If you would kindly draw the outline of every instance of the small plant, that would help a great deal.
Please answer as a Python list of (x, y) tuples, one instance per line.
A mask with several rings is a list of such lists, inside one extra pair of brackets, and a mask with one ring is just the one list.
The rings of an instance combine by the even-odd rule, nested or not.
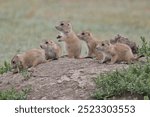
[(31, 75), (28, 71), (27, 69), (22, 69), (20, 72), (25, 79), (26, 80), (28, 80), (31, 76)]
[(146, 37), (141, 37), (142, 45), (138, 50), (138, 52), (140, 55), (144, 55), (145, 56), (147, 61), (150, 62), (150, 42), (147, 42), (145, 38)]
[(11, 67), (10, 63), (9, 63), (5, 61), (3, 66), (0, 67), (0, 74), (7, 73), (5, 72), (11, 71)]
[(27, 99), (27, 95), (30, 91), (30, 88), (26, 88), (18, 92), (19, 91), (16, 91), (13, 87), (12, 89), (5, 91), (0, 91), (0, 100), (23, 100)]
[(127, 93), (133, 94), (137, 94), (142, 96), (146, 96), (150, 98), (150, 63), (148, 63), (144, 65), (132, 65), (127, 69), (125, 69), (121, 71), (117, 71), (107, 74), (100, 75), (96, 80), (97, 88), (94, 94), (94, 97), (97, 99), (108, 99), (114, 96), (120, 96)]

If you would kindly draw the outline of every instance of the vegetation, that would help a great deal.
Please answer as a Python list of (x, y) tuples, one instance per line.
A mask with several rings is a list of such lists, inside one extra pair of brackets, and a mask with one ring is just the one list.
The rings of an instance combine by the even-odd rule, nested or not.
[[(141, 65), (143, 64), (137, 63), (139, 64), (130, 65), (128, 69), (124, 69), (120, 71), (117, 71), (117, 70), (111, 73), (100, 75), (96, 80), (97, 88), (95, 93), (94, 96), (97, 99), (106, 99), (110, 98), (114, 96), (121, 96), (121, 95), (126, 93), (142, 95), (143, 96), (148, 96), (150, 100), (150, 63), (149, 61), (146, 62), (148, 63)], [(142, 42), (142, 45), (139, 50), (140, 55), (141, 54), (144, 54), (147, 59), (147, 60), (149, 60), (150, 54), (150, 45), (148, 45), (148, 42), (146, 42), (144, 37), (141, 38)]]
[[(7, 72), (12, 70), (11, 65), (11, 64), (6, 61), (5, 61), (3, 66), (0, 66), (0, 74), (7, 73)], [(29, 73), (27, 69), (22, 69), (20, 72), (23, 77), (27, 80), (29, 79), (31, 74)]]
[(30, 89), (31, 88), (27, 88), (20, 91), (19, 92), (13, 88), (12, 89), (4, 91), (0, 91), (0, 100), (23, 100), (27, 99), (27, 94), (29, 93)]
[(28, 80), (31, 76), (31, 73), (28, 72), (28, 69), (24, 69), (20, 71), (21, 74), (24, 78), (24, 80)]
[(138, 52), (140, 55), (144, 55), (146, 58), (147, 62), (150, 62), (150, 42), (147, 42), (145, 38), (146, 37), (141, 37), (142, 45), (139, 49)]
[(7, 73), (5, 72), (11, 71), (11, 67), (10, 63), (9, 63), (5, 61), (3, 66), (0, 66), (0, 74)]
[(96, 80), (97, 87), (96, 91), (94, 95), (96, 99), (105, 99), (110, 98), (114, 96), (121, 96), (123, 94), (128, 92), (132, 94), (137, 94), (145, 96), (150, 96), (150, 63), (149, 63), (145, 65), (133, 65), (128, 68), (121, 71), (117, 71), (107, 74), (100, 75)]

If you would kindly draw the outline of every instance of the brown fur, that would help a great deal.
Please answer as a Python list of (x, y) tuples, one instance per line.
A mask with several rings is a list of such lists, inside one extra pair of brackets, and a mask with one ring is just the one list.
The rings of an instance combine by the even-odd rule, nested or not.
[(27, 69), (32, 67), (32, 68), (39, 64), (46, 62), (45, 55), (45, 54), (44, 50), (40, 49), (34, 49), (27, 51), (21, 54), (18, 54), (13, 57), (11, 61), (12, 68), (15, 70), (12, 72), (16, 73), (19, 72), (23, 69)]
[(123, 61), (128, 63), (132, 63), (134, 61), (139, 59), (139, 57), (134, 57), (134, 56), (131, 49), (128, 45), (120, 43), (112, 44), (108, 41), (102, 41), (98, 46), (97, 48), (101, 51), (102, 51), (108, 55), (112, 56), (111, 57), (111, 61), (110, 64), (114, 64), (114, 63)]
[(47, 61), (49, 59), (50, 59), (54, 60), (59, 58), (61, 56), (62, 52), (61, 46), (57, 43), (51, 40), (45, 40), (44, 43), (40, 44), (40, 46), (43, 50), (44, 49)]
[[(103, 41), (101, 41), (97, 43), (95, 51), (96, 51), (98, 57), (99, 63), (102, 63), (100, 64), (107, 62), (111, 60), (111, 58), (110, 54), (108, 54), (103, 50), (101, 49), (101, 45)], [(99, 58), (99, 56), (100, 56), (100, 57)]]
[(137, 54), (138, 48), (138, 47), (135, 42), (132, 41), (127, 38), (122, 36), (118, 34), (119, 35), (115, 36), (115, 38), (110, 40), (110, 41), (112, 44), (119, 43), (127, 44), (131, 49), (134, 54)]
[(75, 33), (72, 29), (72, 26), (70, 22), (65, 21), (61, 21), (59, 25), (55, 27), (57, 28), (56, 29), (60, 31), (62, 34), (63, 32), (63, 41), (65, 42), (66, 46), (66, 48), (68, 55), (69, 58), (80, 58), (81, 50), (81, 43), (79, 39)]
[(99, 57), (101, 56), (97, 55), (96, 51), (95, 50), (96, 46), (98, 42), (98, 40), (94, 38), (94, 37), (91, 32), (87, 31), (83, 31), (79, 34), (78, 35), (79, 39), (80, 39), (86, 42), (86, 43), (88, 47), (89, 53), (88, 51), (88, 56), (86, 57), (92, 57), (97, 56), (97, 58), (101, 59)]

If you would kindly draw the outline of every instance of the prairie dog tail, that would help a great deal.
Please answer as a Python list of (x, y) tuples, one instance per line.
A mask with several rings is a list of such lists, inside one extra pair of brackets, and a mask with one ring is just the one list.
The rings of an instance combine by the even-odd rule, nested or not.
[(133, 58), (134, 61), (137, 61), (141, 58), (145, 56), (143, 55), (138, 56)]

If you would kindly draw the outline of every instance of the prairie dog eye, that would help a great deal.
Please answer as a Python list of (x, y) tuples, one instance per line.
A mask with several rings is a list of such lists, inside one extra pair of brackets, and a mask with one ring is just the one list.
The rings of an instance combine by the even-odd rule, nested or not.
[(85, 33), (83, 32), (80, 34), (85, 35)]
[(48, 41), (46, 41), (45, 44), (48, 44)]
[(105, 46), (104, 42), (103, 44), (102, 42), (102, 46)]
[(63, 23), (59, 24), (62, 26), (65, 24)]
[(13, 64), (15, 64), (15, 61), (12, 61)]

